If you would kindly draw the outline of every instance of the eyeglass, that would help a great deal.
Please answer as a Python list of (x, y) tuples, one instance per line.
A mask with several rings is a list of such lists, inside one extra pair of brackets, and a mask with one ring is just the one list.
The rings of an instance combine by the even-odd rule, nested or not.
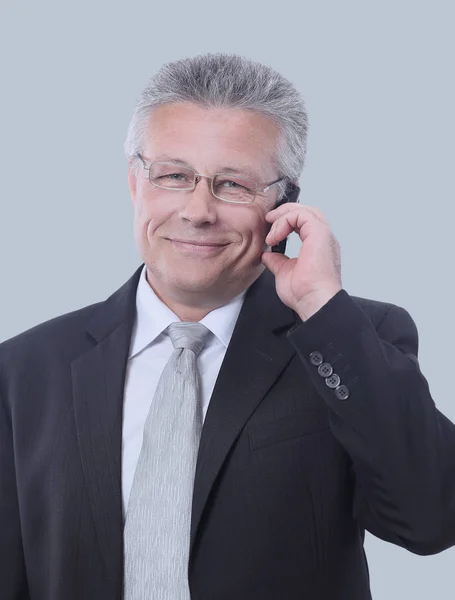
[(148, 171), (148, 177), (151, 184), (159, 188), (172, 190), (187, 191), (194, 190), (201, 178), (205, 177), (211, 180), (211, 192), (216, 198), (225, 202), (244, 204), (253, 202), (258, 192), (266, 192), (273, 186), (283, 181), (287, 177), (282, 177), (262, 187), (255, 181), (247, 176), (227, 173), (217, 173), (212, 176), (204, 175), (196, 172), (193, 168), (168, 162), (155, 161), (147, 164), (140, 153), (135, 154), (141, 160), (144, 169)]

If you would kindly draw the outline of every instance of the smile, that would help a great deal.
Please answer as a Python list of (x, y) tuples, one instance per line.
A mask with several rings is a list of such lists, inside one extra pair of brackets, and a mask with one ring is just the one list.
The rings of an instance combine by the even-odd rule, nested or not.
[(197, 255), (209, 256), (214, 255), (220, 253), (227, 244), (212, 243), (200, 242), (194, 242), (178, 240), (171, 240), (170, 241), (173, 247), (180, 252), (184, 254)]

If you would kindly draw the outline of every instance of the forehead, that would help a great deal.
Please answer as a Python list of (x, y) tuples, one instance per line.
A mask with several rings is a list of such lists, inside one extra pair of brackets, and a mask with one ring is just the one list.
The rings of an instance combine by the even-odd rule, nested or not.
[(273, 159), (279, 134), (279, 126), (264, 115), (250, 110), (219, 108), (204, 108), (188, 103), (165, 104), (155, 108), (149, 119), (143, 153), (150, 159), (156, 159), (161, 155), (178, 158), (184, 160), (198, 169), (211, 171), (215, 171), (222, 166), (229, 166), (239, 169), (248, 167), (264, 177), (276, 176), (276, 171), (273, 166)]

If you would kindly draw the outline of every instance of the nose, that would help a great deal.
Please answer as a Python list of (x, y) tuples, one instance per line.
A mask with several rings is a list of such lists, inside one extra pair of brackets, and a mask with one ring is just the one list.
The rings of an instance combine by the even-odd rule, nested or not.
[(181, 218), (188, 221), (194, 226), (199, 226), (205, 223), (213, 224), (217, 221), (216, 205), (218, 201), (211, 193), (211, 182), (209, 178), (197, 176), (196, 181), (196, 186), (194, 190), (187, 192), (181, 192), (185, 197), (183, 205), (180, 214)]

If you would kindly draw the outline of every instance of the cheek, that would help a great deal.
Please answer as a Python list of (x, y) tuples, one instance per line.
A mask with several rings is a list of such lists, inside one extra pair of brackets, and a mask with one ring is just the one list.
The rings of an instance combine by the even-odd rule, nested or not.
[(269, 224), (266, 222), (265, 217), (266, 211), (259, 205), (254, 207), (254, 209), (243, 222), (243, 228), (244, 234), (252, 248), (256, 250), (263, 247)]
[(158, 228), (170, 218), (171, 212), (169, 203), (157, 202), (154, 194), (149, 192), (149, 193), (137, 197), (134, 216), (136, 233), (141, 237), (147, 237), (150, 239)]

